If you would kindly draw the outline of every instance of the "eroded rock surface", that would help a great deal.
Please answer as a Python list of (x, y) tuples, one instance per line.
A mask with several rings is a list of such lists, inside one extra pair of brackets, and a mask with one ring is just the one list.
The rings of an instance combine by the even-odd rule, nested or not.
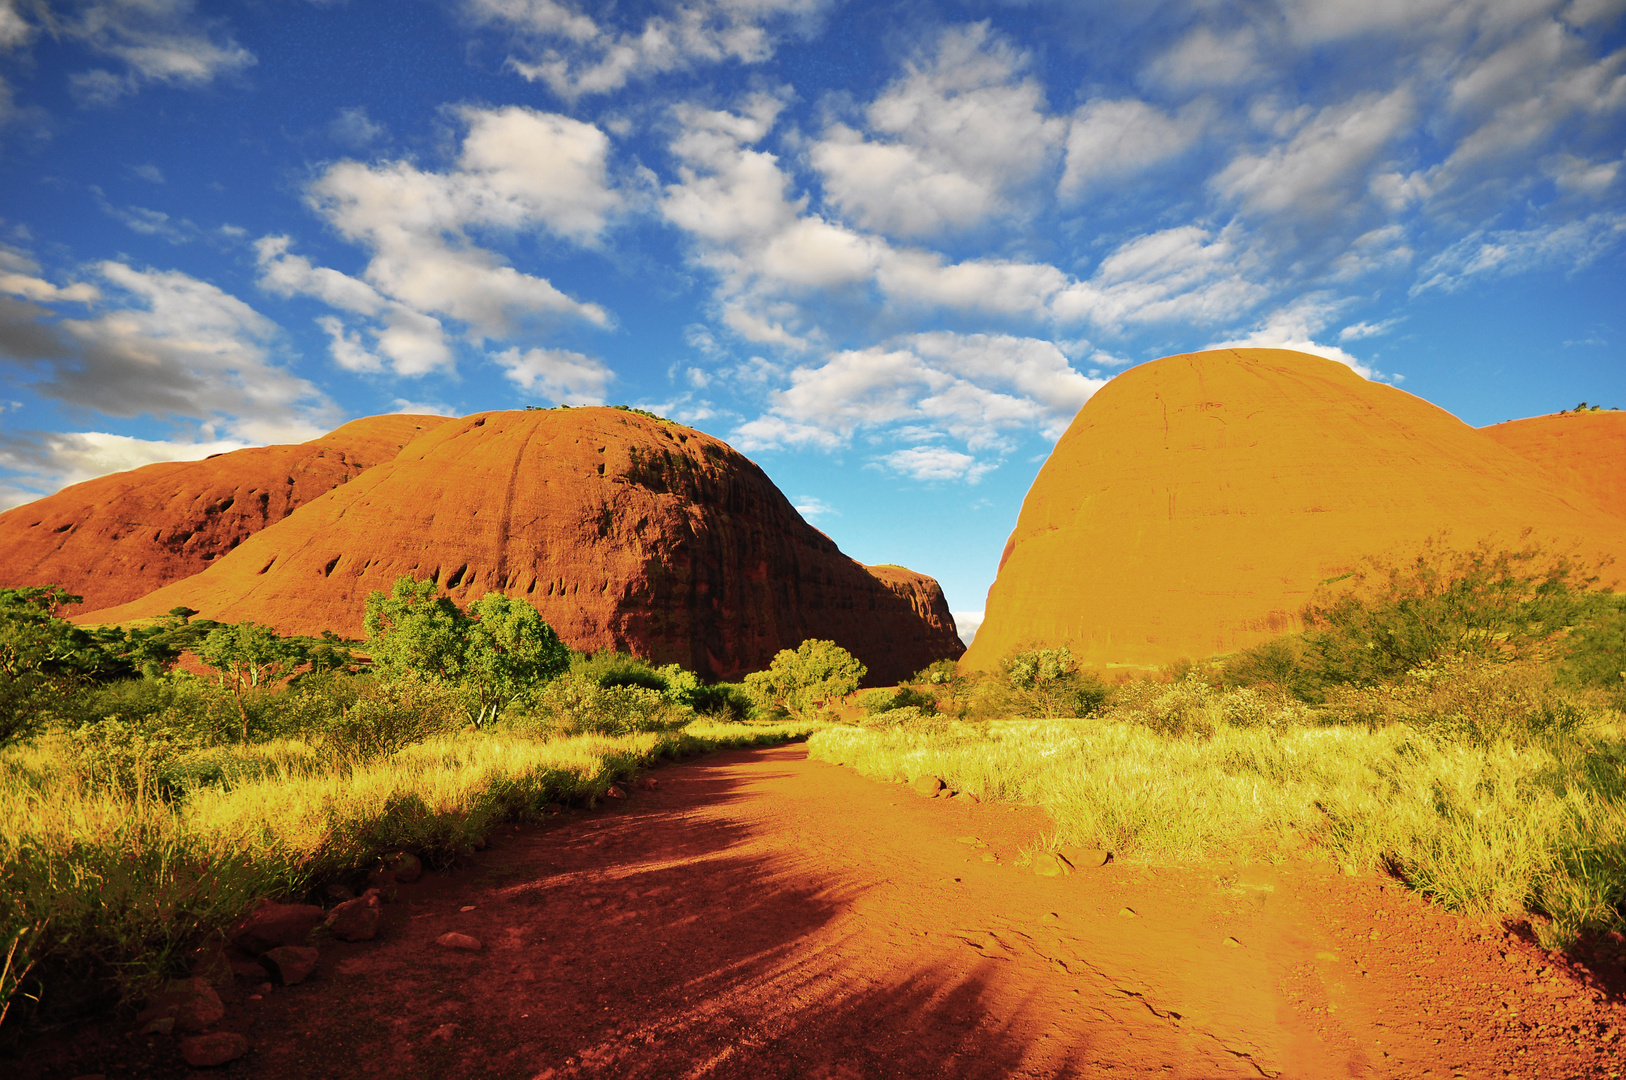
[(244, 449), (198, 461), (160, 463), (91, 480), (0, 514), (0, 587), (58, 584), (85, 599), (82, 612), (122, 604), (203, 570), (255, 533), (280, 521), (311, 499), (351, 480), (370, 467), (393, 458), (408, 441), (446, 419), (441, 417), (396, 415), (357, 419), (312, 442)]
[(765, 667), (775, 653), (811, 637), (835, 640), (867, 663), (872, 683), (892, 683), (937, 660), (964, 652), (937, 582), (899, 567), (867, 568), (841, 553), (832, 540), (807, 524), (759, 467), (723, 442), (682, 425), (608, 407), (483, 413), (446, 423), (415, 440), (400, 456), (313, 500), (285, 520), (254, 535), (208, 569), (130, 604), (85, 615), (85, 620), (114, 621), (158, 614), (182, 604), (213, 618), (265, 622), (286, 633), (336, 632), (359, 638), (365, 597), (403, 575), (435, 579), (462, 605), (494, 589), (529, 601), (575, 649), (621, 648), (718, 678)]
[(1591, 497), (1602, 510), (1626, 518), (1626, 411), (1605, 411), (1556, 414), (1506, 422), (1479, 429), (1504, 447), (1541, 465), (1567, 485)]

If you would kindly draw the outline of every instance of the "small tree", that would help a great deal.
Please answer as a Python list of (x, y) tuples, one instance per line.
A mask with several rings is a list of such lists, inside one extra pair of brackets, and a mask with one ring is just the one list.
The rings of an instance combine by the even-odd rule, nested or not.
[(754, 703), (765, 709), (782, 709), (798, 720), (808, 719), (832, 701), (838, 700), (855, 691), (867, 672), (866, 667), (846, 650), (828, 640), (808, 639), (793, 650), (781, 650), (774, 658), (768, 670), (747, 675), (744, 684)]
[(487, 593), (465, 613), (430, 580), (417, 581), (405, 575), (394, 582), (390, 596), (376, 591), (367, 598), (364, 625), (375, 664), (385, 675), (417, 677), (464, 687), (473, 692), (472, 722), (485, 727), (514, 699), (569, 669), (570, 651), (531, 605), (496, 592)]
[(289, 674), (304, 659), (303, 650), (297, 643), (280, 638), (272, 627), (249, 622), (217, 627), (210, 631), (199, 646), (198, 653), (203, 662), (221, 674), (223, 681), (228, 675), (241, 722), (241, 741), (247, 743), (249, 723), (244, 697), (245, 687), (258, 687)]

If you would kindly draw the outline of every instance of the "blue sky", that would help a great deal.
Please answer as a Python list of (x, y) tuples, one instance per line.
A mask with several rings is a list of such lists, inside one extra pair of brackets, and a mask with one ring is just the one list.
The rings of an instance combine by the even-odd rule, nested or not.
[(937, 576), (965, 625), (974, 624), (1024, 494), (1055, 439), (1091, 393), (1125, 365), (1220, 343), (1276, 344), (1323, 353), (1429, 399), (1476, 426), (1590, 403), (1625, 406), (1626, 0), (1262, 0), (1251, 2), (704, 0), (604, 3), (587, 0), (0, 0), (0, 507), (109, 471), (254, 444), (307, 439), (353, 417), (402, 410), (457, 414), (536, 403), (628, 402), (724, 437), (757, 460), (812, 521), (863, 562), (898, 562)]

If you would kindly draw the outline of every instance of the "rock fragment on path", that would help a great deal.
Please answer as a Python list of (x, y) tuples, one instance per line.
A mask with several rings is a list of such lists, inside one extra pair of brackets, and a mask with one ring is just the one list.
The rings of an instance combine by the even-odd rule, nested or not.
[(147, 1006), (137, 1017), (138, 1022), (145, 1023), (166, 1019), (172, 1021), (173, 1029), (185, 1032), (198, 1032), (219, 1021), (225, 1014), (224, 1006), (214, 987), (201, 977), (173, 981), (149, 998)]
[(1038, 876), (1049, 877), (1067, 876), (1072, 873), (1073, 868), (1067, 859), (1054, 852), (1040, 852), (1033, 857), (1033, 869)]
[(1091, 848), (1063, 847), (1059, 849), (1057, 853), (1068, 861), (1073, 868), (1086, 869), (1103, 866), (1111, 860), (1111, 854), (1107, 850)]
[(314, 971), (320, 954), (316, 948), (293, 946), (281, 946), (262, 955), (260, 961), (267, 971), (275, 975), (284, 986), (299, 984)]
[(388, 860), (384, 869), (392, 875), (399, 883), (410, 884), (417, 882), (422, 875), (423, 869), (421, 861), (417, 856), (409, 852), (399, 852)]
[(625, 793), (618, 785), (612, 785), (605, 791), (605, 796), (608, 798), (623, 799), (627, 797)]
[(223, 1065), (243, 1056), (249, 1049), (248, 1040), (240, 1034), (229, 1032), (215, 1032), (180, 1040), (181, 1055), (191, 1067), (197, 1068)]
[(940, 778), (930, 775), (924, 775), (916, 778), (910, 784), (911, 789), (921, 796), (931, 798), (938, 797), (945, 786)]
[(376, 870), (368, 875), (365, 883), (366, 891), (376, 893), (382, 903), (395, 903), (399, 897), (399, 889), (396, 876), (388, 870)]
[(483, 946), (479, 940), (469, 935), (456, 932), (447, 932), (436, 939), (437, 945), (454, 950), (476, 952), (481, 951)]
[(337, 906), (328, 914), (325, 924), (334, 937), (347, 941), (371, 940), (377, 933), (381, 909), (380, 901), (376, 893), (370, 890), (367, 894)]
[(324, 921), (325, 913), (320, 906), (300, 904), (283, 904), (268, 900), (248, 915), (228, 937), (231, 943), (255, 956), (280, 946), (306, 944), (312, 931)]

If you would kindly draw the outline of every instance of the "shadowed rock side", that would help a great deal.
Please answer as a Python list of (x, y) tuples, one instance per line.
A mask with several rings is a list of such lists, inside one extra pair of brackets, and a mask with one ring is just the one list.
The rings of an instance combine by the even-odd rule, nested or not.
[(1606, 511), (1626, 518), (1626, 411), (1603, 411), (1560, 414), (1510, 421), (1480, 429), (1482, 433), (1508, 449), (1539, 464), (1570, 486), (1584, 493)]
[(393, 461), (315, 500), (198, 575), (130, 604), (84, 616), (85, 621), (112, 621), (150, 615), (182, 603), (214, 618), (265, 621), (288, 633), (330, 630), (359, 637), (365, 596), (406, 574), (442, 581), (461, 604), (496, 589), (530, 601), (569, 644), (579, 649), (628, 648), (661, 662), (677, 662), (716, 678), (764, 667), (776, 651), (811, 637), (834, 639), (868, 664), (872, 682), (890, 682), (964, 650), (936, 581), (898, 568), (869, 569), (842, 554), (828, 537), (809, 526), (759, 468), (728, 445), (694, 430), (610, 407), (475, 414), (426, 433)]
[(1231, 651), (1298, 628), (1297, 612), (1320, 581), (1348, 570), (1361, 556), (1395, 551), (1446, 528), (1464, 546), (1492, 534), (1514, 541), (1526, 527), (1551, 542), (1579, 541), (1590, 555), (1626, 555), (1626, 530), (1585, 495), (1562, 486), (1551, 473), (1424, 400), (1360, 377), (1343, 365), (1299, 352), (1235, 348), (1165, 358), (1127, 371), (1103, 387), (1082, 409), (1045, 464), (1028, 495), (987, 600), (985, 620), (963, 662), (969, 669), (989, 669), (1011, 649), (1031, 643), (1066, 643), (1089, 663), (1159, 664)]
[(296, 508), (382, 462), (392, 459), (407, 442), (447, 419), (435, 416), (390, 415), (355, 420), (311, 442), (244, 449), (197, 461), (160, 463), (87, 481), (0, 514), (0, 587), (57, 584), (86, 599), (81, 611), (122, 604), (201, 571), (256, 532), (287, 517)]

